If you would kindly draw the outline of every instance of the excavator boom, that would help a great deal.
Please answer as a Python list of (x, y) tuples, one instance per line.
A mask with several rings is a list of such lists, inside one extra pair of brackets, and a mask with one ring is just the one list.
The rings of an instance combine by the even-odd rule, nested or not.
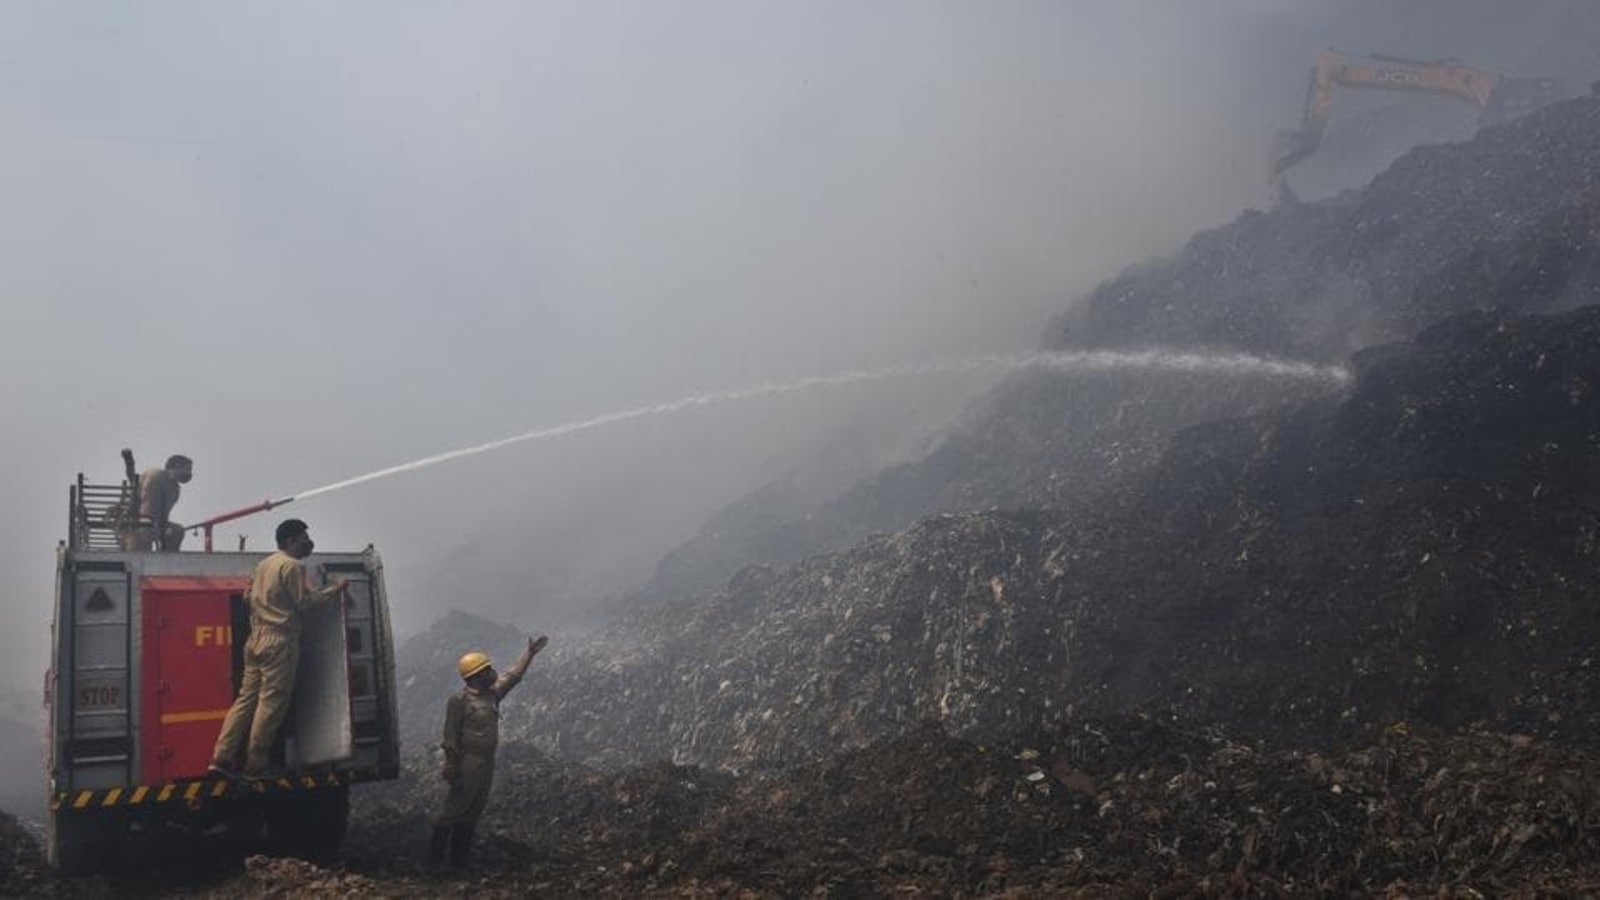
[(1473, 67), (1454, 59), (1418, 60), (1386, 56), (1358, 56), (1331, 50), (1321, 52), (1312, 70), (1300, 126), (1296, 130), (1280, 133), (1271, 162), (1271, 180), (1275, 202), (1279, 205), (1294, 201), (1294, 196), (1283, 176), (1288, 169), (1317, 151), (1332, 111), (1334, 93), (1340, 88), (1433, 94), (1459, 100), (1478, 108), (1483, 124), (1494, 124), (1564, 97), (1564, 87), (1558, 79), (1544, 78), (1514, 79)]

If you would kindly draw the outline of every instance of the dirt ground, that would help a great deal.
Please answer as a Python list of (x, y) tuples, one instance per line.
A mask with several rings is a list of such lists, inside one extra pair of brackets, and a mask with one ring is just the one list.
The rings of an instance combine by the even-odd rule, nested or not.
[(502, 775), (471, 873), (431, 873), (423, 863), (431, 782), (418, 770), (399, 783), (363, 792), (341, 866), (326, 869), (289, 859), (235, 858), (121, 876), (56, 881), (39, 871), (36, 853), (8, 829), (6, 890), (34, 896), (524, 896), (528, 895), (673, 896), (929, 895), (978, 897), (1137, 896), (1166, 897), (1439, 896), (1580, 895), (1600, 891), (1600, 765), (1589, 756), (1518, 735), (1476, 730), (1438, 732), (1397, 723), (1343, 749), (1324, 753), (1236, 741), (1220, 729), (1183, 729), (1140, 718), (1094, 721), (991, 745), (951, 737), (934, 724), (781, 777), (735, 777), (665, 764), (608, 773), (556, 762), (525, 746), (507, 746)]

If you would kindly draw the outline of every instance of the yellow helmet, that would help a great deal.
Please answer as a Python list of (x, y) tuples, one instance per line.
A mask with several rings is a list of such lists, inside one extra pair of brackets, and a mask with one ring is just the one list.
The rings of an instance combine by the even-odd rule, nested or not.
[(472, 651), (463, 655), (458, 662), (458, 672), (463, 679), (469, 678), (490, 667), (491, 661), (487, 654), (480, 651)]

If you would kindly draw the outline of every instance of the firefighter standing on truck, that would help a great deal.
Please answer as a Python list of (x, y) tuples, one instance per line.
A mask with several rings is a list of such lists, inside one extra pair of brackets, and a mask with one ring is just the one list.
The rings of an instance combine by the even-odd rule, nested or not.
[(305, 521), (289, 518), (278, 525), (274, 534), (279, 550), (262, 560), (255, 569), (248, 592), (250, 630), (244, 653), (244, 669), (238, 694), (223, 723), (210, 766), (211, 773), (230, 777), (237, 769), (241, 749), (245, 749), (245, 777), (271, 777), (269, 756), (292, 697), (300, 651), (301, 612), (308, 607), (343, 597), (348, 580), (340, 576), (323, 589), (311, 588), (301, 561), (315, 549)]
[(533, 658), (549, 642), (546, 636), (530, 639), (522, 655), (507, 672), (497, 675), (487, 654), (475, 651), (463, 655), (458, 663), (458, 671), (466, 685), (448, 701), (441, 745), (445, 756), (442, 777), (449, 787), (443, 806), (434, 822), (429, 857), (434, 866), (443, 863), (447, 847), (452, 867), (463, 868), (467, 865), (476, 824), (486, 807), (492, 783), (499, 736), (499, 703), (522, 679)]
[(189, 482), (193, 475), (193, 462), (187, 456), (176, 454), (169, 457), (162, 468), (150, 468), (139, 477), (139, 516), (151, 524), (138, 528), (137, 537), (142, 549), (154, 549), (164, 552), (179, 552), (185, 534), (183, 526), (171, 521), (169, 517), (181, 494), (181, 485)]

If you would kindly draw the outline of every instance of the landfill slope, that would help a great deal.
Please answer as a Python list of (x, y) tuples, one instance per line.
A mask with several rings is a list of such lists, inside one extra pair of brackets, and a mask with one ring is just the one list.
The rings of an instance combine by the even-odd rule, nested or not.
[[(1594, 739), (1600, 720), (1594, 605), (1600, 544), (1600, 215), (1595, 183), (1600, 103), (1569, 102), (1460, 145), (1415, 150), (1367, 189), (1292, 210), (1254, 215), (1198, 237), (1176, 256), (1132, 269), (1062, 315), (1045, 342), (1053, 348), (1165, 345), (1305, 356), (1349, 365), (1354, 379), (1337, 392), (1131, 377), (1076, 379), (1043, 374), (1009, 380), (930, 458), (887, 472), (831, 505), (817, 529), (702, 595), (656, 599), (589, 638), (554, 646), (507, 707), (508, 737), (526, 746), (497, 802), (495, 870), (540, 890), (844, 892), (928, 888), (962, 894), (1134, 891), (1195, 895), (1580, 891), (1595, 884)], [(451, 686), (439, 654), (498, 628), (460, 616), (401, 656), (435, 709)], [(419, 758), (414, 777), (365, 822), (380, 831), (420, 820), (430, 770)], [(522, 818), (544, 795), (562, 813)], [(640, 821), (672, 837), (639, 838)]]
[(1380, 347), (1356, 357), (1359, 378), (1348, 399), (1328, 409), (1312, 405), (1289, 416), (1213, 425), (1181, 434), (1134, 518), (1150, 524), (1165, 566), (1151, 566), (1113, 639), (1124, 651), (1105, 680), (1111, 694), (1309, 739), (1335, 733), (1344, 725), (1409, 718), (1456, 726), (1482, 720), (1593, 747), (1600, 718), (1600, 676), (1593, 653), (1600, 640), (1594, 600), (1600, 585), (1600, 307), (1547, 317), (1469, 314), (1434, 325), (1404, 347)]
[(1470, 314), (1446, 321), (1402, 345), (1378, 348), (1356, 357), (1357, 377), (1347, 393), (1268, 415), (1182, 431), (1142, 487), (1093, 513), (1023, 510), (944, 516), (785, 568), (748, 568), (723, 591), (700, 601), (656, 609), (613, 627), (611, 642), (552, 662), (517, 702), (532, 739), (562, 756), (621, 763), (660, 758), (740, 769), (777, 769), (881, 738), (930, 717), (959, 734), (990, 734), (1064, 721), (1074, 715), (1152, 712), (1302, 743), (1334, 739), (1366, 725), (1413, 720), (1455, 726), (1479, 720), (1580, 743), (1591, 743), (1600, 723), (1600, 622), (1592, 614), (1600, 583), (1600, 306), (1549, 317)]
[[(1559, 734), (1584, 734), (1591, 690), (1581, 596), (1592, 582), (1595, 342), (1590, 312), (1600, 281), (1600, 100), (1559, 104), (1460, 144), (1415, 149), (1368, 187), (1322, 203), (1242, 218), (1194, 238), (1176, 257), (1134, 267), (1064, 313), (1046, 342), (1057, 349), (1158, 344), (1350, 360), (1358, 378), (1341, 396), (1307, 386), (1138, 374), (1020, 376), (1003, 385), (958, 433), (924, 460), (886, 471), (764, 547), (784, 560), (747, 568), (719, 590), (643, 609), (606, 632), (605, 643), (563, 658), (527, 720), (550, 750), (617, 764), (659, 757), (735, 767), (785, 765), (838, 743), (870, 739), (926, 713), (977, 731), (1092, 710), (1168, 705), (1187, 714), (1250, 722), (1288, 738), (1316, 739), (1384, 716), (1422, 714), (1441, 723), (1500, 718)], [(847, 549), (821, 551), (848, 535)]]
[(1173, 258), (1132, 268), (1062, 314), (1051, 330), (1047, 343), (1053, 348), (1169, 344), (1212, 346), (1304, 358), (1341, 359), (1364, 346), (1406, 338), (1450, 314), (1483, 309), (1549, 312), (1600, 302), (1600, 99), (1589, 97), (1548, 107), (1459, 143), (1414, 148), (1364, 188), (1321, 203), (1267, 213), (1249, 212), (1226, 227), (1198, 234)]
[[(1166, 345), (1299, 356), (1349, 365), (1353, 379), (1339, 390), (1042, 374), (1008, 381), (945, 447), (841, 497), (819, 527), (701, 595), (661, 596), (592, 635), (560, 635), (506, 705), (500, 774), (475, 873), (460, 878), (427, 872), (419, 861), (439, 780), (430, 752), (456, 655), (471, 645), (510, 655), (521, 636), (465, 614), (449, 616), (402, 651), (406, 778), (360, 791), (343, 866), (329, 870), (290, 860), (223, 860), (203, 878), (173, 871), (59, 882), (41, 874), (29, 838), (0, 819), (6, 890), (50, 896), (388, 896), (937, 894), (963, 896), (1584, 895), (1600, 884), (1599, 676), (1600, 523), (1600, 166), (1600, 101), (1562, 104), (1459, 145), (1413, 150), (1367, 189), (1289, 211), (1247, 215), (1113, 281), (1064, 312), (1043, 343), (1054, 348)], [(711, 568), (741, 561), (734, 551), (705, 555)]]
[[(1547, 108), (1463, 142), (1415, 148), (1363, 189), (1290, 209), (1245, 214), (1228, 224), (1196, 235), (1170, 258), (1140, 262), (1067, 307), (1042, 337), (1043, 349), (1140, 349), (1154, 346), (1258, 354), (1336, 362), (1365, 347), (1405, 340), (1447, 315), (1488, 309), (1549, 313), (1600, 302), (1600, 99), (1582, 98)], [(767, 509), (756, 497), (737, 505), (665, 559), (635, 602), (648, 603), (718, 588), (743, 564), (788, 562), (849, 545), (872, 533), (905, 528), (921, 516), (1002, 507), (1092, 505), (1143, 476), (1178, 429), (1218, 419), (1250, 415), (1306, 396), (1307, 386), (1220, 378), (1189, 380), (1135, 372), (1061, 379), (1027, 376), (1007, 380), (971, 412), (955, 433), (924, 456), (889, 469), (839, 497), (799, 514)]]

